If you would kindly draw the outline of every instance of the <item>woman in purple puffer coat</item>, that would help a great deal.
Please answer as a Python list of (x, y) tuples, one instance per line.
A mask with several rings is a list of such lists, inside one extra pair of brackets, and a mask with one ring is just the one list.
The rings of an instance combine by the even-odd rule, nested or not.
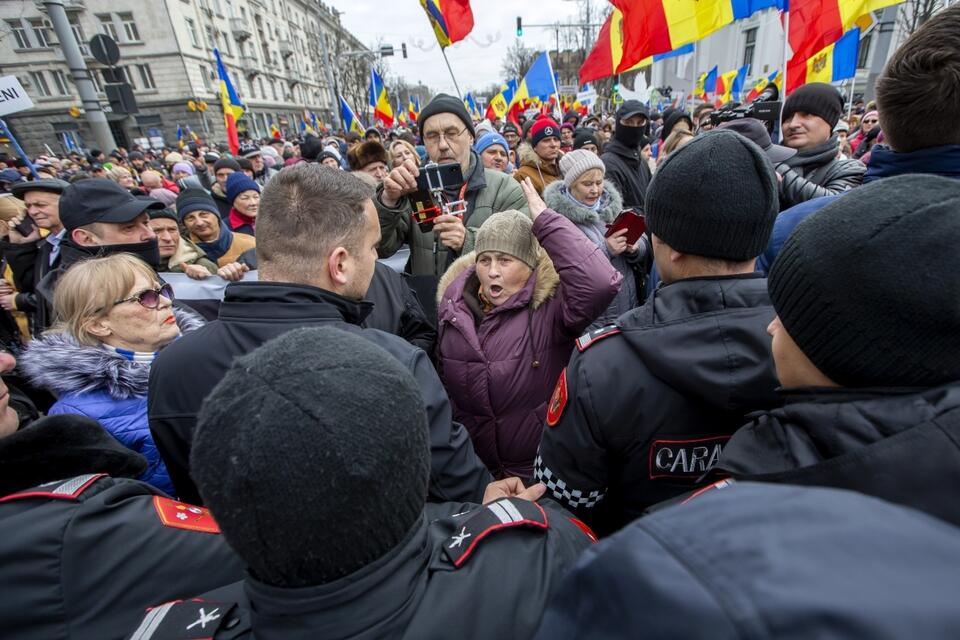
[(600, 249), (563, 216), (547, 208), (527, 179), (522, 185), (533, 219), (518, 211), (505, 211), (491, 216), (478, 230), (475, 250), (456, 261), (441, 278), (438, 294), (439, 337), (437, 351), (440, 373), (453, 406), (455, 419), (467, 427), (478, 455), (497, 478), (515, 476), (530, 479), (552, 389), (568, 361), (576, 338), (605, 310), (620, 289), (621, 276)]

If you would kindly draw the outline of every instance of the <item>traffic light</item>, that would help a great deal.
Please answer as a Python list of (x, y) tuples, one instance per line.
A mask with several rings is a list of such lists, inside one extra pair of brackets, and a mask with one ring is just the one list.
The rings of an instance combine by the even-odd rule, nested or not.
[(516, 33), (517, 37), (522, 37), (523, 33), (522, 24), (522, 18), (519, 16), (517, 16), (516, 21)]
[(405, 43), (402, 43), (401, 47), (402, 49), (402, 55), (403, 59), (407, 59), (407, 47)]

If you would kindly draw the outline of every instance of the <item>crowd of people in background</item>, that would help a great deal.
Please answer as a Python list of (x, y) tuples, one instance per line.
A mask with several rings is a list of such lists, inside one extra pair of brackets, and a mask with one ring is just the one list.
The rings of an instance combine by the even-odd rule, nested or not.
[(950, 115), (960, 113), (960, 5), (938, 13), (899, 48), (875, 83), (876, 100), (847, 103), (834, 85), (807, 83), (785, 98), (777, 122), (738, 117), (712, 103), (657, 111), (630, 99), (610, 113), (525, 116), (516, 121), (476, 121), (459, 98), (439, 93), (422, 110), (414, 127), (245, 141), (238, 147), (196, 140), (176, 149), (118, 149), (0, 158), (0, 470), (0, 573), (11, 591), (0, 605), (0, 619), (12, 636), (55, 638), (277, 638), (874, 637), (954, 637), (960, 625), (954, 598), (960, 583), (950, 559), (960, 557), (960, 278), (960, 127)]

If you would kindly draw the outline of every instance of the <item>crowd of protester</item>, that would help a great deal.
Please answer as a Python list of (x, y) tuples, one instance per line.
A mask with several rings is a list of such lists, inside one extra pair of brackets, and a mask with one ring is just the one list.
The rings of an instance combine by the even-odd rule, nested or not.
[[(457, 97), (440, 94), (424, 106), (414, 127), (251, 141), (235, 150), (198, 140), (176, 150), (124, 149), (21, 158), (0, 155), (0, 373), (0, 570), (9, 589), (0, 616), (11, 638), (530, 638), (955, 637), (960, 626), (954, 559), (960, 556), (960, 278), (960, 125), (944, 115), (960, 113), (960, 5), (935, 15), (898, 49), (876, 81), (874, 102), (849, 105), (831, 84), (807, 83), (785, 98), (778, 123), (716, 117), (716, 105), (652, 113), (642, 102), (626, 101), (614, 113), (477, 122)], [(426, 188), (422, 181), (437, 164), (463, 179)], [(180, 291), (207, 291), (203, 304)]]

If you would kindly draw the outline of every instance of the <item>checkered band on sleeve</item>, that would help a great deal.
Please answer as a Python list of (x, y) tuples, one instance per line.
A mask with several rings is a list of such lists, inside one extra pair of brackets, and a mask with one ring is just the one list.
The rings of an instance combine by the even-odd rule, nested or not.
[(590, 508), (595, 506), (602, 500), (606, 493), (605, 489), (593, 490), (586, 494), (578, 489), (570, 489), (565, 481), (556, 476), (550, 469), (543, 464), (542, 458), (539, 454), (535, 460), (534, 476), (536, 480), (545, 484), (554, 497), (562, 503), (572, 508)]

